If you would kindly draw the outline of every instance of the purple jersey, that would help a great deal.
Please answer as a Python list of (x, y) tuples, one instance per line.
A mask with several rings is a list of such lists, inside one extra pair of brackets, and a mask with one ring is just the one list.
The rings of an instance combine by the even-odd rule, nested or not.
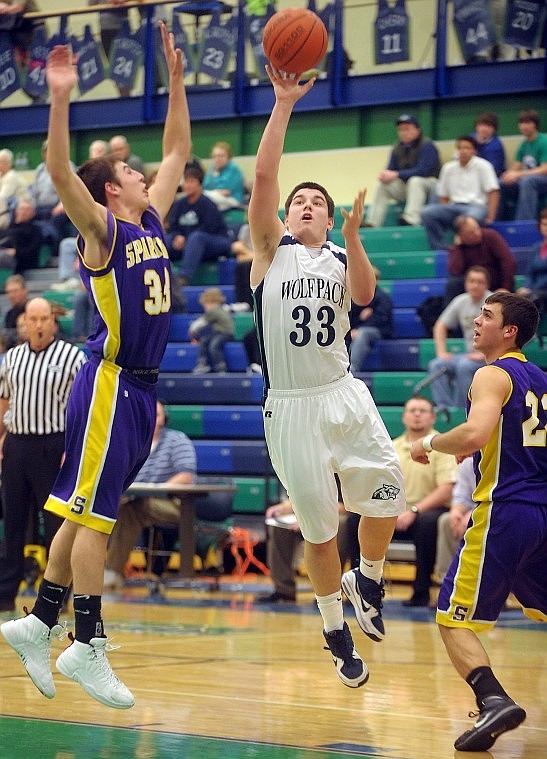
[(164, 240), (162, 223), (155, 210), (150, 207), (143, 213), (140, 225), (116, 217), (107, 209), (108, 245), (110, 253), (107, 262), (98, 270), (87, 266), (83, 258), (82, 240), (78, 237), (78, 251), (80, 255), (80, 276), (97, 309), (93, 332), (86, 342), (90, 352), (99, 359), (105, 359), (121, 367), (134, 368), (157, 368), (163, 356), (169, 333), (171, 297), (170, 262)]
[(471, 516), (471, 522), (443, 582), (438, 599), (437, 622), (444, 626), (469, 628), (477, 632), (493, 627), (509, 593), (513, 592), (528, 617), (547, 622), (547, 374), (517, 351), (505, 355), (491, 364), (508, 376), (511, 386), (502, 408), (499, 421), (486, 445), (473, 457), (478, 484), (472, 498), (479, 503)]
[(514, 501), (547, 506), (547, 374), (533, 363), (527, 361), (521, 352), (507, 354), (491, 364), (507, 374), (511, 383), (511, 390), (504, 404), (498, 424), (486, 445), (474, 457), (475, 470), (478, 484), (473, 497), (475, 501)]

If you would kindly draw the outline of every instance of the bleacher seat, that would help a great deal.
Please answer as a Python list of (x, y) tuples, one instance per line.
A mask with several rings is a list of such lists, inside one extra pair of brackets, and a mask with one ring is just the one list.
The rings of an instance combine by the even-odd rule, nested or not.
[(418, 338), (427, 337), (424, 326), (417, 313), (415, 308), (394, 308), (393, 313), (394, 338)]
[(444, 295), (446, 284), (446, 279), (440, 278), (428, 279), (401, 279), (393, 281), (391, 291), (391, 296), (395, 306), (401, 308), (415, 308), (421, 304), (425, 299), (431, 296)]
[(266, 507), (280, 500), (280, 484), (275, 476), (268, 476), (264, 477), (234, 477), (233, 481), (237, 488), (237, 491), (234, 496), (233, 509), (234, 513), (247, 513), (264, 514)]
[(263, 380), (261, 375), (233, 374), (225, 374), (221, 375), (213, 374), (204, 375), (180, 374), (176, 371), (172, 372), (165, 372), (161, 371), (158, 380), (158, 396), (168, 404), (229, 404), (237, 401), (237, 405), (248, 404), (261, 404), (263, 388)]
[[(371, 393), (377, 405), (382, 404), (404, 404), (409, 397), (413, 394), (414, 388), (418, 383), (425, 379), (426, 375), (426, 371), (398, 371), (382, 372), (378, 371), (370, 375), (371, 383)], [(430, 397), (430, 388), (425, 388), (421, 394)]]
[(260, 475), (265, 476), (274, 474), (264, 440), (256, 441), (241, 441), (225, 440), (221, 441), (203, 440), (193, 440), (197, 459), (197, 471), (203, 474), (219, 474)]
[(525, 248), (529, 248), (542, 239), (536, 221), (502, 221), (500, 222), (494, 222), (491, 226), (503, 236), (511, 249)]
[(233, 438), (244, 439), (263, 438), (264, 434), (262, 410), (260, 406), (218, 405), (184, 405), (174, 404), (168, 406), (169, 420), (170, 427), (181, 430), (191, 437), (206, 438)]
[(181, 372), (190, 372), (195, 367), (198, 360), (199, 352), (199, 346), (188, 342), (186, 343), (168, 343), (162, 360), (160, 366), (160, 372), (178, 371)]
[(244, 372), (248, 365), (247, 357), (243, 343), (239, 342), (230, 341), (224, 344), (224, 353), (228, 371), (233, 372)]
[[(407, 251), (424, 251), (429, 249), (429, 243), (424, 228), (420, 226), (394, 226), (390, 227), (366, 228), (360, 229), (360, 236), (368, 255), (388, 251), (392, 253)], [(344, 243), (341, 231), (335, 229), (330, 233), (330, 237), (334, 243), (343, 247)]]
[(407, 251), (394, 253), (390, 251), (374, 252), (369, 254), (370, 261), (380, 270), (382, 279), (398, 279), (403, 272), (406, 278), (414, 278), (419, 279), (436, 277), (436, 254), (430, 250), (422, 251)]

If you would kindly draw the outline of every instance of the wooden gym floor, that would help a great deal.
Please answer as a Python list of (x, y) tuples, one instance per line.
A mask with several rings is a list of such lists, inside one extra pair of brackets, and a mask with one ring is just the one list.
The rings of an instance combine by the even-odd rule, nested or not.
[[(433, 609), (403, 609), (400, 599), (409, 596), (409, 587), (395, 583), (388, 588), (384, 610), (388, 637), (381, 645), (371, 642), (359, 631), (351, 607), (346, 614), (357, 648), (372, 672), (366, 686), (355, 690), (344, 687), (336, 675), (329, 653), (323, 649), (322, 625), (307, 582), (302, 581), (298, 604), (268, 608), (254, 605), (256, 592), (271, 590), (266, 580), (249, 575), (240, 586), (223, 579), (217, 592), (197, 580), (190, 589), (168, 588), (161, 596), (151, 596), (146, 588), (136, 587), (104, 598), (104, 614), (108, 635), (121, 647), (108, 656), (115, 670), (134, 693), (137, 705), (126, 712), (109, 709), (92, 700), (75, 684), (55, 674), (57, 696), (48, 701), (35, 689), (15, 654), (0, 640), (0, 758), (5, 759), (330, 759), (440, 759), (472, 756), (453, 750), (453, 740), (473, 723), (466, 714), (475, 707), (470, 689), (457, 677), (444, 651), (435, 625)], [(529, 622), (516, 609), (503, 614), (498, 627), (483, 636), (496, 672), (509, 693), (527, 710), (528, 718), (520, 728), (502, 736), (490, 752), (477, 755), (502, 759), (545, 759), (547, 753), (546, 627)], [(53, 643), (52, 667), (57, 655), (67, 643)], [(25, 602), (32, 606), (32, 599), (18, 598), (18, 614)], [(3, 613), (0, 621), (14, 616)]]

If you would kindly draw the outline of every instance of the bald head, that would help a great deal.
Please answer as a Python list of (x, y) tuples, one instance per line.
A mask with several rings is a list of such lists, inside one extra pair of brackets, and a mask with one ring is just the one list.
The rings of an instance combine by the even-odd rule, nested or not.
[(25, 325), (28, 338), (31, 348), (35, 350), (40, 350), (48, 346), (53, 340), (57, 329), (55, 320), (50, 302), (40, 296), (29, 300), (26, 305), (25, 310)]

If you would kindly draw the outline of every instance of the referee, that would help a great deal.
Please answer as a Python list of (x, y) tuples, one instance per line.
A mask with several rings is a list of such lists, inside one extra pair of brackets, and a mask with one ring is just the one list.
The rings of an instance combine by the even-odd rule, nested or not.
[[(2, 470), (2, 495), (4, 514), (3, 538), (0, 544), (0, 611), (11, 611), (15, 609), (15, 598), (24, 574), (24, 549), (29, 518), (36, 519), (49, 494), (59, 470), (64, 449), (65, 411), (72, 383), (78, 371), (86, 359), (82, 351), (76, 346), (56, 338), (57, 327), (49, 301), (42, 298), (33, 298), (26, 303), (25, 318), (28, 340), (8, 350), (0, 367), (0, 436), (4, 436)], [(50, 512), (43, 511), (46, 547), (48, 548), (61, 520)]]

